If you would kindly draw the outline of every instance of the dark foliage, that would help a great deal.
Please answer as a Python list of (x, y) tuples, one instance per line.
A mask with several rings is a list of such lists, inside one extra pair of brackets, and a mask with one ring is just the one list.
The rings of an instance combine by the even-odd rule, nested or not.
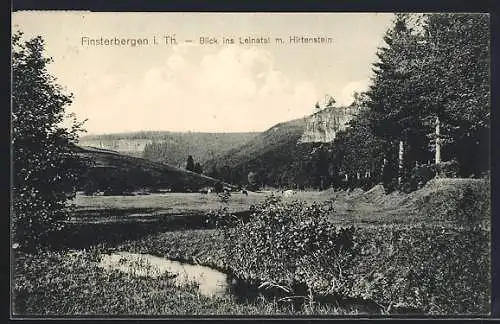
[(12, 38), (13, 43), (12, 64), (12, 130), (13, 160), (13, 181), (12, 185), (13, 203), (12, 225), (15, 242), (23, 248), (33, 248), (40, 245), (45, 245), (48, 235), (61, 229), (63, 220), (67, 217), (66, 202), (74, 196), (83, 169), (84, 163), (72, 149), (82, 125), (73, 117), (73, 124), (69, 129), (59, 126), (65, 116), (65, 107), (71, 103), (72, 97), (63, 93), (63, 89), (47, 71), (47, 66), (52, 60), (44, 57), (44, 42), (40, 36), (26, 41), (22, 41), (22, 33), (16, 32)]
[(198, 162), (196, 162), (196, 165), (195, 163), (193, 171), (199, 174), (202, 174), (203, 173), (203, 169), (200, 163)]
[(187, 159), (186, 166), (186, 170), (190, 171), (194, 171), (194, 161), (192, 156), (190, 154)]
[[(277, 289), (285, 296), (301, 295), (312, 301), (321, 300), (322, 296), (333, 296), (337, 301), (358, 299), (366, 304), (371, 301), (388, 313), (413, 311), (418, 313), (443, 314), (487, 314), (489, 307), (489, 232), (470, 223), (462, 227), (452, 228), (437, 226), (382, 226), (362, 228), (337, 228), (321, 217), (329, 207), (328, 203), (308, 205), (296, 202), (284, 203), (276, 198), (271, 198), (265, 202), (253, 207), (251, 216), (245, 221), (235, 217), (223, 209), (213, 215), (211, 219), (218, 219), (220, 236), (224, 249), (221, 255), (231, 271), (248, 281), (257, 281), (270, 288)], [(465, 190), (464, 195), (471, 197), (459, 201), (470, 207), (473, 190)]]

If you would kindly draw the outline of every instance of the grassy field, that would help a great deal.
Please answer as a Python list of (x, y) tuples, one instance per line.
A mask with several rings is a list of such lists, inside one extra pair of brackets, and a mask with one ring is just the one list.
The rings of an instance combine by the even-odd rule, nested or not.
[[(147, 214), (153, 216), (185, 213), (189, 214), (198, 213), (204, 213), (217, 208), (222, 204), (219, 197), (215, 194), (185, 193), (164, 193), (162, 194), (155, 194), (132, 196), (90, 196), (78, 195), (72, 202), (77, 208), (77, 215), (74, 217), (89, 215), (96, 211), (99, 216), (105, 216), (106, 211), (113, 210), (125, 212), (132, 211), (132, 213), (119, 215), (131, 217)], [(248, 196), (240, 193), (233, 193), (228, 206), (229, 210), (235, 212), (247, 210), (250, 205), (262, 201), (265, 197), (265, 193), (250, 193)]]
[[(490, 198), (488, 193), (476, 188), (470, 198), (476, 200), (477, 208), (470, 210), (456, 210), (465, 209), (457, 205), (463, 200), (465, 190), (471, 186), (482, 186), (486, 182), (482, 180), (466, 179), (436, 179), (420, 190), (408, 195), (396, 192), (386, 195), (380, 185), (366, 192), (359, 189), (351, 191), (300, 191), (285, 200), (290, 201), (296, 200), (308, 203), (316, 202), (321, 203), (328, 202), (334, 208), (329, 217), (330, 221), (340, 226), (376, 226), (388, 224), (409, 225), (422, 224), (444, 226), (455, 226), (458, 220), (457, 213), (479, 214), (480, 219), (489, 221), (490, 207)], [(250, 191), (249, 196), (234, 192), (228, 202), (223, 204), (217, 194), (183, 193), (171, 193), (130, 196), (90, 196), (78, 195), (72, 202), (77, 209), (71, 220), (78, 222), (131, 222), (158, 221), (170, 216), (189, 217), (204, 216), (208, 211), (226, 207), (230, 212), (239, 213), (247, 211), (250, 206), (261, 202), (271, 195), (282, 196), (281, 191), (265, 191), (256, 193)]]
[[(140, 196), (77, 196), (72, 203), (77, 207), (72, 215), (72, 222), (56, 241), (67, 241), (67, 246), (55, 250), (17, 256), (15, 260), (15, 309), (18, 314), (50, 315), (121, 315), (125, 314), (152, 315), (240, 315), (292, 314), (296, 316), (313, 314), (350, 315), (366, 312), (363, 306), (313, 303), (301, 309), (288, 304), (282, 305), (270, 300), (239, 301), (230, 296), (213, 299), (201, 296), (194, 287), (176, 288), (165, 278), (138, 278), (116, 272), (110, 273), (96, 267), (100, 254), (115, 250), (150, 254), (210, 266), (242, 277), (249, 267), (246, 258), (253, 258), (250, 254), (232, 255), (227, 252), (228, 246), (218, 230), (209, 227), (205, 221), (207, 212), (225, 207), (234, 214), (248, 212), (250, 205), (260, 203), (272, 194), (280, 196), (279, 192), (260, 192), (247, 195), (233, 194), (228, 203), (222, 203), (216, 194), (178, 193), (155, 194)], [(338, 291), (345, 297), (375, 301), (396, 313), (405, 308), (431, 314), (488, 314), (489, 290), (489, 185), (477, 180), (443, 179), (433, 181), (422, 189), (409, 195), (398, 193), (385, 195), (379, 186), (367, 192), (360, 190), (338, 192), (333, 190), (300, 192), (289, 198), (284, 198), (285, 204), (295, 200), (334, 207), (327, 214), (329, 222), (341, 227), (354, 226), (357, 239), (363, 247), (347, 267)], [(78, 253), (68, 253), (68, 248), (77, 249)]]

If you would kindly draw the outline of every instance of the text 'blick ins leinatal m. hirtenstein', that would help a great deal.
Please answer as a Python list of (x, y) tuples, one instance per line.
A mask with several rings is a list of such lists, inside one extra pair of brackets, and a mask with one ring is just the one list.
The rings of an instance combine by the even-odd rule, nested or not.
[(131, 38), (117, 37), (97, 37), (81, 36), (81, 46), (127, 46), (131, 47), (148, 46), (175, 45), (183, 43), (191, 43), (201, 45), (268, 45), (272, 44), (283, 45), (289, 44), (293, 45), (300, 44), (333, 44), (333, 38), (324, 36), (309, 36), (295, 35), (283, 37), (257, 36), (238, 37), (226, 36), (219, 37), (211, 36), (202, 36), (194, 38), (184, 38), (182, 39), (174, 34), (169, 35)]

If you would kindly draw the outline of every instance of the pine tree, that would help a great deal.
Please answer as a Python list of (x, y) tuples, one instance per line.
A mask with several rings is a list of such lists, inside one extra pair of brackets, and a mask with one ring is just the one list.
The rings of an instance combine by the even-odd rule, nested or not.
[[(446, 160), (455, 159), (459, 160), (464, 176), (474, 172), (478, 168), (488, 168), (490, 115), (490, 84), (489, 69), (490, 65), (489, 48), (489, 20), (487, 14), (430, 14), (425, 16), (424, 36), (419, 52), (422, 58), (421, 68), (427, 87), (425, 93), (421, 98), (425, 103), (427, 118), (428, 133), (432, 143), (431, 150), (443, 149), (442, 158)], [(440, 133), (438, 138), (435, 131), (438, 121)], [(471, 157), (478, 158), (471, 161)]]
[(190, 154), (187, 159), (186, 168), (186, 170), (190, 171), (194, 171), (194, 161), (192, 156)]
[(372, 84), (366, 95), (368, 99), (366, 104), (370, 110), (369, 117), (373, 133), (383, 141), (384, 153), (388, 168), (386, 184), (394, 179), (403, 177), (404, 166), (411, 163), (411, 160), (421, 159), (422, 147), (427, 145), (421, 121), (422, 107), (418, 98), (423, 90), (421, 79), (415, 72), (418, 68), (420, 61), (416, 51), (420, 38), (410, 26), (410, 15), (397, 13), (393, 27), (384, 35), (384, 40), (387, 46), (380, 49), (377, 55), (380, 61), (374, 64)]

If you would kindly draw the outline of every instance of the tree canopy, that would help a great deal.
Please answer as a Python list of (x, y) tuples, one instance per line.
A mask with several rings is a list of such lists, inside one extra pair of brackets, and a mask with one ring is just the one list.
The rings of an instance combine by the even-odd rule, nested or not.
[[(377, 53), (379, 60), (374, 64), (372, 84), (365, 94), (367, 111), (365, 115), (357, 117), (353, 124), (354, 130), (367, 124), (358, 120), (364, 119), (368, 121), (374, 137), (378, 138), (383, 147), (383, 156), (390, 162), (394, 162), (399, 141), (404, 145), (404, 164), (407, 171), (412, 165), (432, 160), (432, 154), (436, 148), (436, 140), (443, 144), (444, 160), (457, 160), (460, 166), (462, 176), (479, 173), (489, 168), (487, 162), (489, 158), (488, 143), (490, 107), (489, 98), (490, 91), (489, 84), (489, 29), (488, 16), (481, 14), (427, 14), (423, 15), (397, 14), (393, 25), (387, 32), (384, 38), (385, 44)], [(476, 159), (472, 160), (469, 154), (463, 154), (470, 151), (477, 152)], [(392, 163), (392, 178), (398, 173), (394, 170), (397, 163)], [(438, 121), (440, 126), (440, 132), (437, 136), (435, 131)]]
[(47, 66), (53, 59), (44, 57), (44, 40), (39, 36), (26, 41), (22, 40), (22, 32), (16, 32), (12, 38), (12, 89), (11, 136), (13, 151), (13, 181), (12, 186), (13, 200), (12, 229), (16, 243), (25, 249), (45, 244), (50, 233), (61, 229), (63, 220), (67, 217), (66, 202), (74, 196), (83, 164), (72, 148), (83, 126), (72, 115), (73, 121), (71, 127), (62, 127), (61, 123), (65, 117), (65, 109), (72, 101), (72, 94), (66, 94), (55, 78), (48, 73)]

